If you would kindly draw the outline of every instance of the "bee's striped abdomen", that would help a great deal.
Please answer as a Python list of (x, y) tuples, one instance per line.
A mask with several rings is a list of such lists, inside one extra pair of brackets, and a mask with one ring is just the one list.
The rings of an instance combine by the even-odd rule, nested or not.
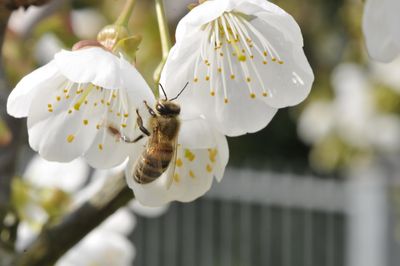
[(159, 177), (165, 172), (168, 167), (171, 160), (174, 152), (173, 147), (170, 143), (157, 143), (157, 145), (150, 145), (141, 155), (137, 163), (133, 174), (135, 179), (137, 183), (145, 184), (149, 183), (153, 181)]

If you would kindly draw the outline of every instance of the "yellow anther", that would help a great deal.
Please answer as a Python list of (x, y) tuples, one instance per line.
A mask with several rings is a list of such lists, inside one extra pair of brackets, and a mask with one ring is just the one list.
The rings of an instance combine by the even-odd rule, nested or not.
[(97, 124), (96, 127), (97, 131), (98, 130), (101, 128), (101, 125)]
[(61, 97), (59, 96), (57, 96), (56, 99), (57, 101), (61, 101)]
[(104, 104), (105, 103), (104, 99), (101, 99), (101, 104)]
[(72, 110), (68, 110), (68, 114), (71, 114), (72, 112)]
[(177, 173), (175, 173), (173, 178), (176, 183), (179, 183), (180, 181), (180, 175)]
[(101, 152), (103, 149), (103, 145), (101, 144), (99, 144), (98, 147)]
[(181, 167), (183, 164), (182, 160), (179, 158), (176, 160), (176, 165), (177, 167)]
[(219, 68), (217, 69), (220, 74), (222, 72), (222, 68)]
[(221, 52), (220, 55), (222, 57), (225, 55)]
[(68, 135), (66, 140), (67, 140), (68, 143), (72, 143), (74, 141), (75, 137), (74, 135)]
[(209, 81), (210, 79), (209, 75), (208, 77), (207, 75), (205, 78), (206, 81)]
[(263, 63), (265, 66), (268, 62), (264, 60)]
[(88, 125), (89, 121), (85, 119), (84, 121), (83, 119), (83, 123), (84, 125)]
[(268, 54), (265, 50), (263, 53), (264, 56), (267, 56)]
[(195, 178), (196, 177), (193, 171), (191, 170), (189, 171), (189, 175), (191, 178)]
[(89, 103), (88, 102), (86, 99), (84, 102), (85, 105)]
[(48, 108), (48, 112), (53, 112), (53, 109), (52, 108)]
[(226, 104), (229, 102), (227, 97), (226, 99), (225, 97), (224, 102)]
[(117, 97), (116, 93), (113, 93), (112, 95), (112, 99), (113, 97), (114, 99)]
[(130, 117), (129, 116), (129, 113), (125, 113), (124, 116), (126, 118)]
[(235, 75), (233, 74), (231, 74), (230, 77), (232, 80), (235, 79)]
[(52, 104), (48, 104), (48, 108), (52, 108)]
[(270, 59), (274, 62), (276, 62), (278, 60), (275, 58)]
[(79, 111), (81, 105), (82, 104), (78, 102), (78, 104), (77, 102), (74, 106), (74, 109), (77, 111)]
[(247, 82), (251, 82), (251, 78), (249, 77), (247, 77), (246, 80)]
[(251, 93), (250, 96), (253, 100), (254, 99), (256, 98), (256, 95), (253, 93)]
[(207, 172), (211, 173), (213, 169), (211, 165), (207, 164), (206, 168)]
[(116, 114), (119, 118), (121, 115), (121, 113), (119, 112)]
[(268, 93), (267, 92), (263, 92), (262, 96), (263, 95), (265, 97), (269, 96), (268, 95)]
[(185, 158), (187, 158), (190, 162), (191, 160), (191, 162), (195, 160), (195, 156), (189, 149), (185, 149), (185, 156), (184, 154)]
[(196, 76), (194, 79), (194, 82), (198, 82), (198, 78)]
[(68, 89), (64, 89), (63, 91), (64, 93), (68, 93)]
[(279, 60), (278, 63), (282, 65), (283, 63), (284, 65), (284, 61)]
[(218, 153), (217, 149), (211, 149), (207, 150), (209, 151), (209, 158), (212, 163), (215, 163), (217, 154)]
[(127, 124), (121, 124), (122, 127), (125, 128), (127, 127)]
[(211, 91), (210, 94), (211, 96), (215, 96), (215, 91)]
[(108, 101), (106, 104), (108, 106), (112, 105), (110, 104), (112, 103)]

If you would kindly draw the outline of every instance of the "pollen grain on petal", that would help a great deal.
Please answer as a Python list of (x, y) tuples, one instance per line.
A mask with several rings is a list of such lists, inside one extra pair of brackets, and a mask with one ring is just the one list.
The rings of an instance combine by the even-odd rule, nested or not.
[(185, 155), (184, 153), (185, 158), (187, 158), (190, 162), (191, 160), (191, 162), (195, 160), (195, 156), (189, 149), (185, 149)]
[(173, 178), (176, 183), (179, 183), (180, 181), (180, 175), (177, 173), (175, 173)]
[(74, 141), (75, 137), (75, 136), (71, 134), (69, 135), (68, 135), (66, 139), (68, 143), (72, 143)]
[(195, 177), (196, 179), (196, 177), (195, 173), (191, 170), (189, 172), (189, 176), (194, 179)]
[(178, 167), (182, 167), (183, 163), (181, 159), (179, 157), (176, 161), (176, 166)]

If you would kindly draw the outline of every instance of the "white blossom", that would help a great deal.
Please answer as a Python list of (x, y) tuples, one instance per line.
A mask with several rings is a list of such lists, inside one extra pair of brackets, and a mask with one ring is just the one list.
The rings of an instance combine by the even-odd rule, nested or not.
[(135, 109), (143, 105), (143, 101), (147, 99), (151, 101), (154, 97), (144, 80), (135, 68), (122, 57), (118, 57), (106, 50), (99, 47), (91, 47), (75, 51), (62, 51), (56, 54), (51, 62), (29, 74), (20, 81), (10, 95), (7, 104), (8, 113), (16, 117), (28, 117), (29, 142), (32, 148), (47, 160), (54, 161), (67, 162), (83, 155), (91, 166), (99, 168), (108, 168), (119, 164), (125, 160), (132, 146), (121, 142), (107, 132), (109, 124), (127, 134), (133, 134), (137, 133)]
[(363, 19), (363, 29), (366, 40), (367, 49), (371, 57), (376, 60), (384, 62), (392, 61), (395, 58), (400, 54), (400, 16), (397, 14), (400, 9), (400, 1), (396, 0), (366, 0)]
[(303, 39), (299, 27), (293, 18), (279, 7), (267, 1), (261, 0), (208, 0), (196, 7), (178, 23), (176, 34), (176, 43), (170, 53), (162, 74), (162, 78), (165, 82), (167, 94), (172, 96), (176, 95), (185, 83), (189, 81), (189, 87), (182, 95), (178, 101), (183, 104), (196, 105), (217, 130), (226, 135), (233, 136), (260, 130), (267, 125), (279, 108), (295, 105), (304, 100), (309, 93), (314, 79), (313, 73), (303, 52)]

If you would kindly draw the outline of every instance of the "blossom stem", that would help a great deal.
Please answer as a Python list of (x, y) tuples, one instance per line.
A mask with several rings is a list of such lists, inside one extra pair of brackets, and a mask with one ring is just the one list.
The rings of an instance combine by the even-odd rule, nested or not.
[(125, 5), (120, 15), (117, 20), (116, 19), (115, 25), (124, 26), (126, 27), (127, 26), (132, 13), (136, 2), (136, 0), (127, 0), (125, 3)]
[[(155, 0), (155, 4), (158, 23), (160, 34), (162, 53), (162, 59), (154, 74), (154, 80), (157, 87), (160, 79), (161, 73), (167, 59), (170, 50), (172, 46), (169, 30), (164, 8), (163, 0)], [(158, 95), (158, 90), (156, 90), (156, 95)]]

